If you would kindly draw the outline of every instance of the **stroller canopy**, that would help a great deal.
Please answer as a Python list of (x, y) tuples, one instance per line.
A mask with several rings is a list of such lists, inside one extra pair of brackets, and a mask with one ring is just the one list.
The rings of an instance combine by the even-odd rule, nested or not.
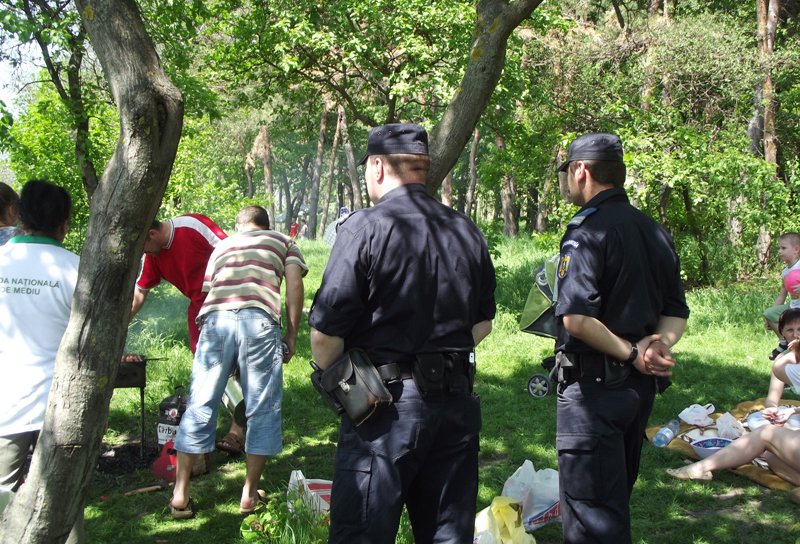
[(556, 274), (559, 258), (559, 254), (547, 259), (534, 272), (534, 282), (529, 294), (520, 318), (520, 327), (522, 331), (541, 336), (554, 339), (557, 337), (557, 329), (554, 308), (557, 297), (557, 279)]

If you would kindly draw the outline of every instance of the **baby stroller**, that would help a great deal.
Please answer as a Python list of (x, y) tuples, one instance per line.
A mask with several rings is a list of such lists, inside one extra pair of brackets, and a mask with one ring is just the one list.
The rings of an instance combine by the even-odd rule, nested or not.
[[(534, 272), (534, 283), (530, 291), (520, 319), (520, 329), (525, 332), (555, 340), (557, 336), (556, 321), (554, 311), (555, 302), (557, 297), (557, 285), (556, 276), (559, 254), (547, 259)], [(541, 364), (548, 374), (538, 373), (533, 375), (528, 381), (527, 388), (530, 395), (536, 398), (542, 398), (548, 395), (556, 383), (555, 374), (555, 356), (551, 356), (544, 359)]]

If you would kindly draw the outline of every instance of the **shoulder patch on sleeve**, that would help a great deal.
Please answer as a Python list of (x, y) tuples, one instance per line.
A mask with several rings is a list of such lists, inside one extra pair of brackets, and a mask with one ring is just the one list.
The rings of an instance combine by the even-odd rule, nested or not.
[(591, 216), (593, 214), (597, 211), (597, 208), (591, 207), (580, 211), (571, 219), (567, 225), (567, 229), (572, 229), (580, 227), (587, 217)]
[(568, 270), (571, 259), (571, 253), (563, 253), (560, 257), (557, 269), (557, 275), (559, 279), (563, 279), (566, 275)]

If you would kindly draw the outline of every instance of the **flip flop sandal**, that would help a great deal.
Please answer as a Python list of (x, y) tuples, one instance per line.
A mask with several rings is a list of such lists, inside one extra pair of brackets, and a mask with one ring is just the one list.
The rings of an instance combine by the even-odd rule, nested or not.
[(224, 436), (226, 437), (215, 443), (217, 448), (228, 453), (236, 455), (241, 454), (244, 448), (244, 441), (236, 435), (230, 432)]
[(194, 509), (194, 505), (193, 500), (191, 496), (187, 504), (184, 508), (178, 508), (173, 506), (170, 499), (169, 507), (170, 507), (171, 516), (176, 520), (180, 520), (193, 518), (195, 514)]
[(254, 505), (250, 508), (244, 508), (240, 506), (239, 512), (246, 515), (254, 513), (260, 503), (267, 503), (267, 495), (265, 491), (261, 489), (258, 489), (256, 497), (254, 501)]

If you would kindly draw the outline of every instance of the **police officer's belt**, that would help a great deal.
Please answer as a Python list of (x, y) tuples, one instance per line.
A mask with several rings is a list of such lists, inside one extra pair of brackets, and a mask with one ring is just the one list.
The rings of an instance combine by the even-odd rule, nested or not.
[(560, 367), (566, 380), (571, 381), (579, 379), (594, 379), (601, 382), (605, 376), (605, 355), (597, 352), (586, 352), (584, 353), (561, 353), (562, 358), (567, 358), (567, 361), (561, 361)]
[(387, 383), (391, 383), (405, 379), (411, 379), (413, 376), (413, 363), (409, 362), (404, 362), (400, 363), (388, 363), (377, 367), (378, 372), (383, 380)]
[(387, 384), (409, 378), (413, 379), (423, 397), (446, 395), (469, 395), (472, 391), (474, 380), (474, 366), (470, 361), (470, 352), (449, 352), (447, 353), (424, 353), (416, 354), (414, 362), (394, 362), (378, 366), (377, 370), (381, 377)]
[(623, 361), (618, 361), (598, 352), (570, 353), (559, 352), (556, 356), (556, 364), (558, 368), (558, 382), (567, 384), (581, 380), (592, 381), (598, 383), (603, 383), (610, 388), (619, 387), (627, 379), (631, 372), (633, 366)]

